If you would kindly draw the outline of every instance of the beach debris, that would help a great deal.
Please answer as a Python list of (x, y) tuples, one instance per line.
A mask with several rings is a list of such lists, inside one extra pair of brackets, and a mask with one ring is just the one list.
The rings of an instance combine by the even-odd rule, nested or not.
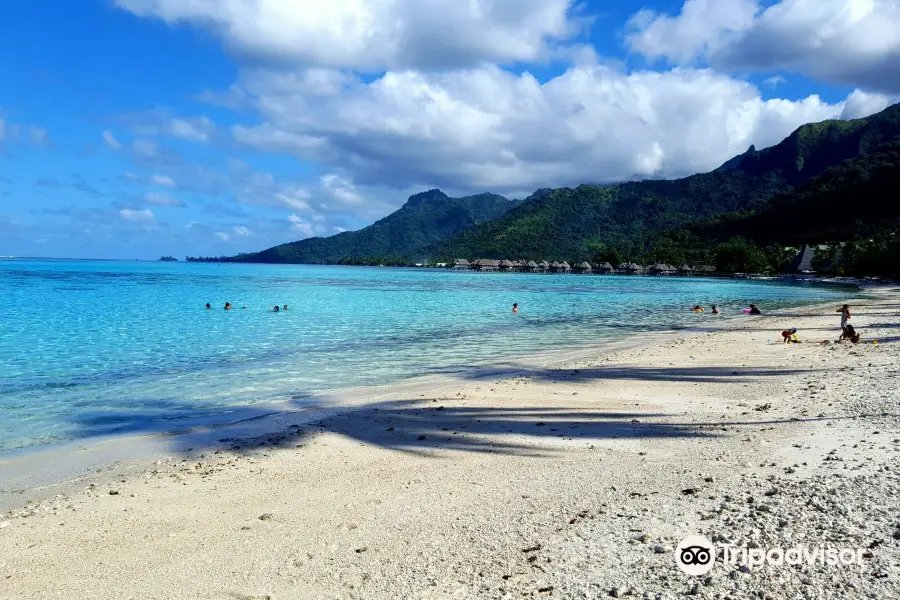
[(363, 546), (355, 549), (355, 553), (360, 554), (365, 552), (369, 549), (368, 548), (367, 546)]
[(275, 514), (271, 513), (264, 513), (258, 517), (259, 520), (264, 521), (268, 521), (273, 519)]
[(653, 552), (657, 554), (662, 554), (671, 552), (672, 550), (670, 546), (662, 544), (658, 544), (653, 547)]
[(542, 544), (538, 543), (523, 549), (522, 550), (523, 553), (527, 553), (534, 552), (538, 551), (542, 549)]
[(118, 495), (120, 494), (119, 490), (115, 489), (111, 489), (110, 491), (109, 489), (109, 495)]

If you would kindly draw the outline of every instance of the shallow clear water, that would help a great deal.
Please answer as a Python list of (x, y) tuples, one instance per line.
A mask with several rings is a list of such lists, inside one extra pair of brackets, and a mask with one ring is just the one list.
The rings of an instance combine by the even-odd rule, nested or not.
[[(258, 402), (296, 398), (334, 388), (378, 384), (556, 349), (598, 343), (643, 331), (671, 329), (708, 322), (712, 315), (688, 312), (692, 305), (718, 303), (728, 315), (755, 301), (765, 310), (843, 297), (845, 290), (775, 283), (712, 279), (481, 273), (345, 267), (116, 262), (0, 260), (0, 452), (109, 433), (170, 430), (197, 418), (224, 418), (238, 407)], [(272, 304), (289, 304), (288, 312), (272, 313)], [(519, 302), (520, 315), (511, 315), (511, 303)], [(222, 310), (227, 300), (236, 307), (231, 312)]]

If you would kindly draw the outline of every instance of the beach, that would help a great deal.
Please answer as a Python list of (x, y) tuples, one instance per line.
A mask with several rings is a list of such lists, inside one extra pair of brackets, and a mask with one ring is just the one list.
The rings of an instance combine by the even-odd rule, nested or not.
[[(103, 468), (50, 498), (39, 489), (21, 491), (22, 504), (0, 518), (0, 598), (164, 599), (409, 598), (676, 598), (688, 595), (711, 598), (887, 598), (900, 596), (900, 393), (900, 293), (882, 290), (864, 299), (849, 299), (862, 344), (832, 343), (840, 334), (836, 303), (730, 320), (714, 330), (658, 337), (618, 351), (600, 350), (549, 368), (526, 367), (445, 378), (430, 387), (399, 386), (351, 409), (285, 423), (281, 431), (253, 439), (210, 433), (192, 450), (172, 442), (174, 450), (149, 462), (127, 461)], [(717, 543), (756, 548), (827, 544), (863, 550), (863, 566), (716, 565), (705, 577), (691, 577), (678, 570), (673, 553), (682, 537), (700, 533)], [(781, 345), (781, 330), (796, 326), (802, 343)]]

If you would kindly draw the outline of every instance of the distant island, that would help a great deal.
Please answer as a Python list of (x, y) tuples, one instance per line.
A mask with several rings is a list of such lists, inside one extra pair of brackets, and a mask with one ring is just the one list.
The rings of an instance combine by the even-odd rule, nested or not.
[(170, 256), (164, 256), (160, 257), (159, 261), (164, 262), (178, 262), (178, 259), (174, 257)]

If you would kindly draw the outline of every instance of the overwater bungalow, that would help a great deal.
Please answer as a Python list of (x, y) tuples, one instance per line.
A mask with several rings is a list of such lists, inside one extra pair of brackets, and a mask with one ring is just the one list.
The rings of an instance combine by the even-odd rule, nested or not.
[(468, 260), (464, 258), (458, 258), (454, 261), (452, 269), (457, 270), (468, 270), (472, 268)]
[(636, 263), (632, 262), (622, 263), (616, 270), (616, 273), (621, 274), (631, 275), (642, 274), (644, 273), (644, 268)]
[(510, 271), (515, 268), (515, 264), (511, 261), (505, 259), (498, 262), (498, 269), (501, 271)]
[(539, 270), (539, 265), (534, 261), (528, 261), (523, 265), (522, 270), (524, 272), (535, 272)]
[(545, 260), (544, 260), (539, 263), (538, 262), (538, 267), (537, 271), (540, 272), (545, 273), (549, 271), (551, 265)]
[(582, 262), (572, 267), (572, 271), (579, 274), (590, 274), (592, 270), (590, 263), (586, 262)]
[(562, 260), (559, 264), (559, 272), (564, 273), (569, 273), (573, 270), (572, 269), (568, 262)]
[(614, 271), (614, 267), (608, 262), (603, 263), (599, 264), (593, 269), (594, 273), (601, 274), (610, 274)]
[(488, 271), (496, 271), (499, 269), (499, 265), (500, 261), (491, 259), (477, 259), (471, 264), (474, 270), (487, 272)]
[(686, 264), (684, 264), (678, 268), (678, 275), (684, 276), (688, 276), (693, 275), (693, 268)]
[(715, 266), (709, 265), (694, 265), (693, 270), (695, 275), (704, 276), (709, 276), (713, 275), (716, 271)]
[(666, 276), (673, 275), (677, 272), (672, 266), (665, 263), (658, 263), (651, 265), (648, 269), (648, 273), (651, 275), (662, 276)]

